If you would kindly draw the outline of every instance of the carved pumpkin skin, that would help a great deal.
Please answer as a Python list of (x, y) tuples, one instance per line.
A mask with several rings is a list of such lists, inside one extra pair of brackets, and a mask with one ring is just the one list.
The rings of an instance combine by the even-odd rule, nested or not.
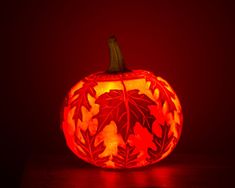
[(80, 158), (87, 162), (100, 167), (111, 168), (133, 168), (146, 166), (157, 162), (161, 160), (171, 153), (180, 138), (183, 120), (181, 106), (178, 98), (169, 84), (161, 78), (155, 76), (150, 72), (142, 70), (134, 70), (129, 72), (110, 74), (103, 72), (90, 75), (79, 82), (71, 89), (66, 98), (65, 104), (63, 108), (63, 116), (62, 127), (68, 147)]

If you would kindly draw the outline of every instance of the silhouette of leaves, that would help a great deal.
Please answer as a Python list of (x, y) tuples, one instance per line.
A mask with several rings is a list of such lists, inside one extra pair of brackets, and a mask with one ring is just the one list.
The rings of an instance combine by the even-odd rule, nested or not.
[(175, 143), (176, 139), (176, 138), (173, 134), (173, 132), (169, 137), (168, 135), (170, 130), (170, 126), (166, 125), (160, 125), (160, 126), (162, 130), (162, 137), (159, 137), (155, 135), (154, 134), (153, 141), (156, 147), (156, 150), (151, 149), (153, 148), (148, 148), (148, 153), (150, 157), (151, 158), (147, 159), (150, 163), (151, 163), (161, 158), (163, 154), (167, 152), (170, 148), (170, 146), (172, 142)]
[(79, 139), (75, 136), (75, 140), (76, 144), (82, 149), (77, 148), (77, 151), (79, 155), (87, 160), (92, 163), (98, 166), (105, 166), (105, 162), (109, 160), (109, 156), (103, 157), (99, 157), (100, 154), (104, 152), (105, 148), (106, 148), (103, 141), (96, 146), (95, 145), (95, 137), (93, 137), (90, 133), (89, 129), (88, 129), (85, 131), (84, 132), (81, 128), (81, 133), (85, 142), (84, 143)]
[(101, 130), (112, 121), (116, 123), (118, 131), (126, 142), (129, 134), (133, 133), (133, 128), (136, 122), (139, 122), (142, 126), (147, 128), (151, 133), (152, 129), (152, 125), (155, 119), (156, 118), (152, 115), (150, 113), (149, 105), (153, 105), (156, 103), (149, 98), (149, 97), (144, 94), (138, 94), (139, 90), (135, 89), (126, 92), (122, 90), (111, 90), (103, 94), (97, 98), (96, 103), (100, 105), (99, 113), (93, 117), (98, 119), (98, 123), (99, 125), (97, 130), (98, 132)]
[(159, 90), (159, 99), (162, 103), (162, 104), (166, 101), (167, 101), (169, 109), (169, 111), (173, 113), (176, 108), (176, 107), (173, 101), (172, 102), (172, 98), (175, 99), (175, 94), (171, 92), (171, 91), (166, 88), (167, 84), (164, 82), (156, 78), (157, 77), (149, 76), (151, 77), (147, 77), (147, 81), (150, 81), (151, 85), (150, 83), (150, 88), (149, 88), (153, 94), (156, 88), (157, 89)]
[(73, 116), (74, 122), (75, 120), (75, 125), (77, 125), (77, 121), (79, 118), (82, 122), (82, 114), (81, 107), (83, 106), (89, 110), (90, 110), (91, 106), (88, 100), (88, 94), (89, 94), (93, 97), (95, 97), (96, 93), (94, 89), (94, 86), (98, 84), (94, 81), (89, 81), (85, 79), (82, 87), (74, 92), (74, 96), (72, 97), (76, 98), (71, 102), (71, 108), (75, 107), (75, 111)]
[(118, 155), (113, 155), (112, 161), (114, 162), (116, 167), (121, 168), (128, 168), (135, 167), (138, 161), (137, 158), (139, 154), (139, 152), (134, 154), (135, 146), (131, 146), (128, 142), (126, 145), (126, 148), (124, 148), (120, 146), (118, 146)]

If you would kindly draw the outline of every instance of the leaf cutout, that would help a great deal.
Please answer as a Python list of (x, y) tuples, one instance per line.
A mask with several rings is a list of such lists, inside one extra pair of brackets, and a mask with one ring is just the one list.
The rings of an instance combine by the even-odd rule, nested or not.
[(93, 97), (95, 97), (96, 93), (95, 89), (94, 91), (94, 86), (98, 84), (94, 81), (87, 80), (85, 79), (82, 87), (74, 92), (74, 93), (73, 97), (77, 96), (71, 103), (71, 108), (75, 107), (75, 111), (73, 117), (73, 118), (75, 122), (75, 126), (77, 125), (77, 121), (79, 118), (82, 122), (82, 110), (81, 112), (82, 106), (83, 106), (89, 110), (91, 109), (91, 106), (88, 100), (88, 94), (89, 94)]
[(105, 148), (106, 148), (103, 141), (96, 146), (94, 145), (95, 139), (95, 137), (91, 135), (89, 129), (88, 129), (85, 131), (81, 129), (80, 130), (80, 131), (82, 135), (85, 142), (86, 143), (81, 142), (81, 140), (76, 137), (78, 136), (75, 136), (75, 140), (76, 144), (81, 148), (77, 148), (77, 151), (79, 155), (83, 158), (84, 158), (90, 162), (98, 166), (105, 166), (105, 161), (106, 163), (109, 159), (109, 156), (103, 157), (99, 157), (100, 154), (104, 152)]
[(113, 155), (112, 160), (115, 164), (116, 167), (121, 168), (128, 168), (135, 167), (138, 161), (137, 158), (140, 153), (141, 152), (135, 153), (134, 154), (135, 146), (131, 146), (128, 142), (126, 145), (126, 148), (124, 148), (120, 146), (118, 146), (118, 155)]
[(159, 137), (155, 135), (154, 134), (153, 141), (156, 147), (156, 150), (151, 149), (153, 148), (148, 148), (148, 153), (150, 157), (151, 158), (147, 159), (150, 163), (151, 163), (161, 158), (163, 154), (167, 152), (170, 148), (170, 145), (172, 141), (175, 145), (176, 138), (173, 134), (173, 133), (169, 136), (168, 136), (170, 129), (170, 125), (169, 127), (166, 123), (165, 125), (160, 125), (160, 126), (162, 130), (162, 137)]
[(152, 76), (150, 76), (146, 78), (148, 82), (149, 80), (151, 84), (150, 83), (150, 88), (149, 88), (153, 94), (156, 88), (157, 89), (159, 90), (159, 99), (162, 103), (162, 106), (164, 102), (167, 101), (169, 110), (170, 112), (174, 113), (174, 112), (176, 109), (176, 107), (173, 101), (172, 102), (172, 98), (175, 99), (175, 94), (171, 92), (171, 91), (167, 89), (167, 84), (164, 82)]
[(118, 132), (122, 137), (124, 141), (127, 141), (128, 136), (133, 133), (133, 128), (136, 122), (139, 122), (142, 126), (147, 128), (151, 133), (152, 129), (152, 125), (155, 119), (155, 118), (150, 112), (149, 105), (155, 105), (154, 101), (144, 94), (138, 94), (139, 90), (135, 89), (135, 90), (126, 91), (120, 90), (111, 90), (103, 94), (97, 98), (96, 103), (100, 105), (99, 113), (93, 117), (98, 119), (98, 125), (97, 132), (101, 131), (102, 129), (112, 121), (116, 122)]

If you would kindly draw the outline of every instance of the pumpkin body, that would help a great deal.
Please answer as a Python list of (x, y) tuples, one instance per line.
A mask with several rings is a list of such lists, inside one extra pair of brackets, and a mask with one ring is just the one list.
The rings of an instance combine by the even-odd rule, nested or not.
[(164, 158), (174, 149), (180, 137), (182, 126), (182, 113), (181, 106), (176, 94), (168, 83), (160, 77), (157, 77), (150, 72), (142, 70), (135, 70), (127, 72), (114, 74), (110, 74), (105, 72), (93, 74), (85, 78), (76, 84), (70, 91), (67, 96), (63, 109), (63, 116), (62, 127), (68, 147), (80, 158), (90, 163), (100, 167), (115, 168), (131, 168), (140, 167), (155, 163)]

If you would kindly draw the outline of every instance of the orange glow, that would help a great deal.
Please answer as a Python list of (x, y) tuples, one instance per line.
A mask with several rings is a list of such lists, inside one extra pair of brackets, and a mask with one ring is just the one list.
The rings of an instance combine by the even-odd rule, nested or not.
[(172, 152), (180, 137), (182, 126), (182, 113), (180, 103), (174, 91), (166, 81), (159, 77), (154, 76), (152, 73), (141, 70), (135, 70), (127, 73), (113, 74), (99, 73), (90, 75), (73, 87), (69, 93), (67, 98), (67, 102), (64, 107), (64, 112), (62, 126), (68, 147), (80, 158), (94, 165), (107, 168), (132, 168), (144, 166), (152, 164), (164, 158)]

